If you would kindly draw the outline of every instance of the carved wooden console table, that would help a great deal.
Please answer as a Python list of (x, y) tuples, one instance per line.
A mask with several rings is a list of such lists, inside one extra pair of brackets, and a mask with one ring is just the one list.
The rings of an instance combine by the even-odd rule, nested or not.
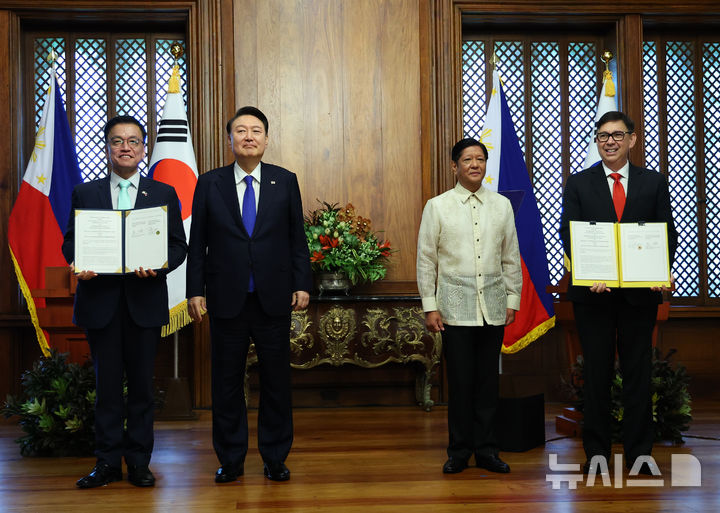
[[(415, 394), (418, 405), (429, 411), (434, 403), (431, 398), (431, 378), (441, 360), (441, 336), (427, 332), (424, 326), (424, 314), (420, 305), (419, 297), (407, 296), (312, 296), (308, 310), (293, 313), (291, 324), (291, 367), (298, 369), (307, 369), (324, 364), (339, 366), (350, 364), (366, 368), (375, 368), (391, 362), (406, 364), (411, 362), (418, 366), (416, 377)], [(257, 357), (252, 344), (248, 357), (248, 367), (257, 363)]]

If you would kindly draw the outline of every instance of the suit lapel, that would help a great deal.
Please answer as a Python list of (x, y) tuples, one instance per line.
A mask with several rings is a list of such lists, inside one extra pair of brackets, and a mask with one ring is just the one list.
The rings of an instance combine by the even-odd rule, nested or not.
[(276, 174), (272, 166), (267, 164), (261, 163), (261, 180), (259, 202), (254, 231), (257, 231), (262, 225), (263, 221), (267, 218), (274, 196), (276, 184)]
[(218, 179), (215, 184), (218, 189), (218, 193), (223, 200), (232, 216), (233, 221), (244, 229), (242, 221), (238, 197), (237, 196), (237, 187), (235, 181), (234, 166), (232, 164), (221, 169), (218, 174)]
[(113, 210), (111, 191), (110, 187), (110, 178), (109, 174), (104, 178), (96, 181), (99, 208)]
[(628, 212), (637, 201), (640, 196), (643, 182), (643, 170), (640, 168), (630, 164), (628, 182), (628, 188), (625, 207), (623, 214), (623, 218), (627, 218)]
[(610, 191), (604, 169), (601, 163), (597, 163), (592, 169), (592, 186), (593, 190), (598, 191), (598, 198), (601, 204), (601, 208), (606, 211), (611, 218), (616, 218), (613, 200)]
[(154, 201), (152, 194), (153, 190), (153, 180), (142, 177), (141, 176), (138, 185), (138, 191), (135, 202), (135, 209), (146, 208), (152, 206)]

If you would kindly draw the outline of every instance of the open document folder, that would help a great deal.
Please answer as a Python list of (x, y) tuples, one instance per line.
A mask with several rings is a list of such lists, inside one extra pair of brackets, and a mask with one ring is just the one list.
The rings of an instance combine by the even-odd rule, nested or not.
[(130, 273), (141, 267), (156, 270), (168, 267), (168, 228), (167, 206), (128, 210), (109, 210), (75, 209), (75, 271), (89, 270), (101, 274), (115, 274)]
[(591, 286), (595, 283), (603, 282), (609, 287), (670, 287), (670, 269), (667, 230), (667, 223), (610, 223), (570, 221), (570, 227), (572, 280), (574, 285)]

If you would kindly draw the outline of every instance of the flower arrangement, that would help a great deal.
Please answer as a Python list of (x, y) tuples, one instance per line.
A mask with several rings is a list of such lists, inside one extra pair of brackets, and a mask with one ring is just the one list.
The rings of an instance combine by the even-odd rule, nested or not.
[(305, 218), (305, 232), (311, 257), (311, 265), (314, 272), (334, 273), (339, 272), (345, 273), (352, 284), (375, 281), (385, 277), (387, 261), (392, 252), (389, 240), (380, 240), (372, 229), (371, 221), (356, 214), (354, 206), (349, 203), (343, 208), (338, 208), (337, 204), (322, 203), (323, 207), (308, 213)]

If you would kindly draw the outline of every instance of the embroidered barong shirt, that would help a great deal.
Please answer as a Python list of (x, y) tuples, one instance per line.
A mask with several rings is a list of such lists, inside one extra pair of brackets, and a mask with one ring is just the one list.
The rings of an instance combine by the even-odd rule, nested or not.
[(522, 272), (513, 212), (509, 199), (482, 186), (473, 194), (458, 183), (455, 188), (429, 200), (424, 208), (418, 238), (417, 265), (417, 282), (424, 312), (439, 311), (445, 324), (461, 326), (505, 325), (507, 307), (519, 311), (522, 285)]

